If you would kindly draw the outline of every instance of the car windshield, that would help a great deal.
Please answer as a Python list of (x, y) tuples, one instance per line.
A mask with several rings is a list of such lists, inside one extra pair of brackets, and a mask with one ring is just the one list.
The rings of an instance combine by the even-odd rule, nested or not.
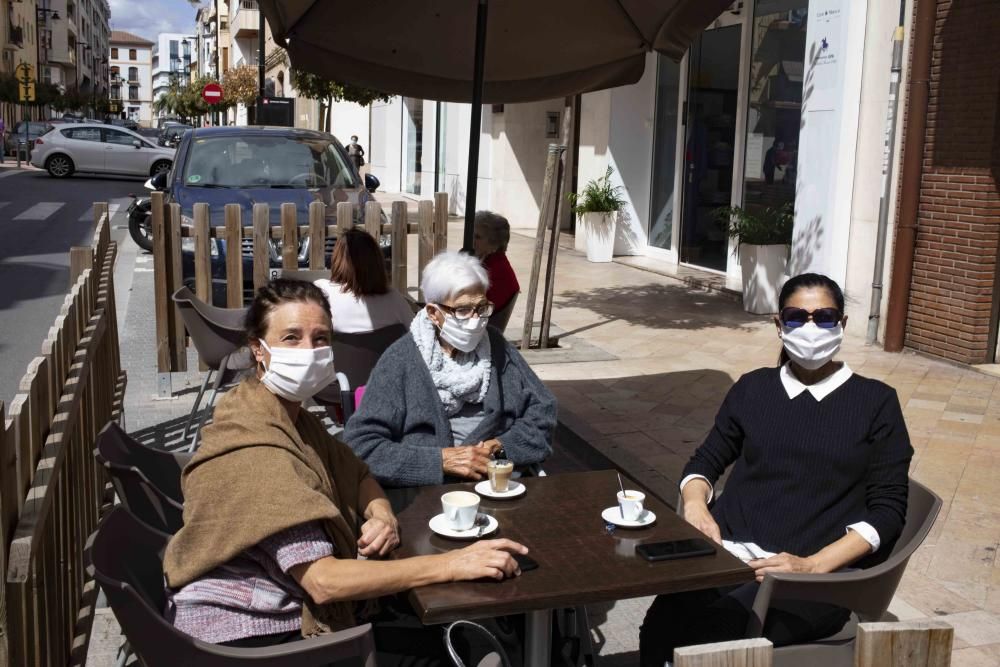
[(235, 135), (214, 137), (198, 138), (193, 141), (183, 176), (185, 185), (197, 187), (334, 189), (357, 187), (355, 176), (332, 140), (317, 136), (239, 136)]

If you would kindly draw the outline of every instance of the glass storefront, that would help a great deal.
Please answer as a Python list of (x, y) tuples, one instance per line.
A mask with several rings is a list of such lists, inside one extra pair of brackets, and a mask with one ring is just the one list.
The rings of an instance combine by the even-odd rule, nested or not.
[(803, 84), (803, 76), (808, 0), (758, 0), (754, 7), (748, 97), (746, 149), (744, 163), (744, 187), (743, 206), (748, 209), (794, 205)]
[(658, 140), (654, 143), (651, 192), (652, 200), (649, 234), (649, 246), (671, 250), (674, 221), (676, 158), (677, 143), (676, 138), (680, 89), (680, 65), (667, 57), (660, 55), (658, 61), (656, 102), (654, 135)]
[(423, 167), (423, 107), (424, 101), (418, 98), (406, 97), (403, 101), (404, 130), (406, 135), (405, 175), (404, 188), (406, 192), (414, 194), (421, 194), (421, 182)]
[[(660, 55), (657, 74), (648, 247), (674, 251), (679, 261), (715, 271), (730, 270), (729, 240), (717, 215), (720, 208), (732, 205), (755, 207), (794, 205), (802, 98), (808, 0), (758, 0), (731, 7), (693, 42), (681, 66)], [(680, 171), (678, 192), (674, 176)]]

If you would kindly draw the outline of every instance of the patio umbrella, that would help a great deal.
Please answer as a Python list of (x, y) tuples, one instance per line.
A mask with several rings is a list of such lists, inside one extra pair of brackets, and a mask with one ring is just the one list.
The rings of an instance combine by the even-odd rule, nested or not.
[(259, 0), (276, 43), (285, 46), (296, 69), (393, 94), (445, 101), (472, 102), (472, 111), (464, 247), (471, 250), (475, 205), (482, 103), (513, 103), (550, 99), (634, 83), (642, 76), (646, 54), (654, 49), (678, 61), (694, 37), (731, 4), (733, 0), (495, 0), (487, 6), (488, 0)]

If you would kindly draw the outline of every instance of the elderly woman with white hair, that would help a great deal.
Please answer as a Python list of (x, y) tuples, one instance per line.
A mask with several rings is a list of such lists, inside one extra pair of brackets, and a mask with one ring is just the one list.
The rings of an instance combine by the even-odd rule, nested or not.
[(420, 286), (428, 305), (414, 317), (408, 333), (383, 354), (371, 375), (361, 405), (345, 427), (344, 438), (382, 484), (388, 487), (409, 487), (485, 479), (490, 458), (500, 448), (517, 466), (542, 462), (550, 453), (557, 408), (555, 399), (516, 350), (494, 329), (486, 327), (494, 306), (486, 297), (490, 278), (476, 257), (447, 251), (434, 258), (424, 270)]

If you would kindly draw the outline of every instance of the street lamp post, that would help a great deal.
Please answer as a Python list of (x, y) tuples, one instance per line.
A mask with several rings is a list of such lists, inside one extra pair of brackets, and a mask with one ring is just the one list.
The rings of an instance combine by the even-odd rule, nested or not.
[[(47, 25), (49, 20), (54, 21), (61, 20), (58, 11), (42, 7), (36, 7), (36, 58), (37, 62), (36, 73), (36, 80), (41, 77), (43, 65), (41, 46), (42, 41), (42, 30), (41, 25), (43, 21)], [(46, 39), (46, 45), (45, 58), (44, 62), (48, 62), (50, 44), (48, 39)]]

